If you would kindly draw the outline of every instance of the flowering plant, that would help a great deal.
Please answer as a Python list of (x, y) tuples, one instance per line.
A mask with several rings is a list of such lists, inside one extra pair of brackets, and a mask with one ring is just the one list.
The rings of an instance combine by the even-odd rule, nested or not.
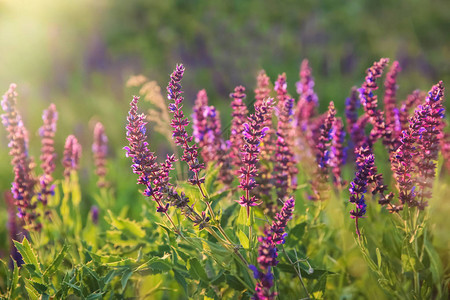
[[(128, 84), (140, 88), (141, 96), (132, 96), (125, 126), (126, 145), (121, 152), (126, 159), (111, 160), (127, 167), (124, 171), (110, 163), (107, 127), (96, 122), (92, 136), (93, 170), (82, 166), (82, 140), (71, 134), (67, 137), (61, 161), (62, 176), (58, 176), (57, 156), (54, 144), (58, 114), (54, 104), (44, 111), (40, 133), (42, 144), (39, 170), (30, 154), (28, 131), (16, 107), (17, 87), (12, 84), (2, 99), (2, 121), (7, 131), (14, 176), (10, 192), (6, 193), (11, 261), (0, 260), (0, 296), (14, 299), (22, 295), (34, 299), (79, 297), (83, 299), (118, 298), (289, 299), (294, 298), (311, 299), (361, 297), (420, 299), (448, 297), (448, 270), (443, 267), (449, 256), (442, 241), (446, 231), (430, 229), (443, 225), (429, 217), (449, 187), (441, 182), (450, 172), (437, 176), (443, 165), (449, 165), (449, 141), (445, 133), (444, 84), (438, 81), (424, 97), (416, 90), (399, 105), (396, 79), (401, 70), (398, 62), (394, 62), (386, 77), (383, 109), (378, 103), (377, 82), (390, 60), (382, 59), (369, 68), (360, 88), (352, 88), (343, 113), (339, 111), (338, 99), (329, 102), (327, 111), (320, 113), (311, 67), (306, 59), (302, 62), (297, 86), (298, 102), (290, 95), (287, 74), (279, 75), (271, 88), (269, 76), (263, 71), (258, 74), (254, 104), (243, 86), (237, 86), (231, 96), (232, 117), (228, 136), (216, 108), (210, 104), (206, 90), (200, 90), (195, 100), (192, 118), (188, 117), (182, 82), (186, 69), (180, 63), (170, 76), (166, 100), (160, 94), (161, 89), (144, 77), (133, 77)], [(96, 184), (85, 190), (78, 177), (90, 173)], [(157, 131), (168, 138), (167, 144), (158, 145), (152, 135)], [(141, 112), (146, 103), (148, 99), (153, 107), (148, 114)]]

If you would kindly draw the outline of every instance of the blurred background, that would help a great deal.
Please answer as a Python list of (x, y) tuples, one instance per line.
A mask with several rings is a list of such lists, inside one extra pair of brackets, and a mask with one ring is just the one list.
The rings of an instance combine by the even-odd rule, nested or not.
[[(30, 1), (0, 1), (0, 89), (3, 93), (12, 81), (18, 84), (19, 100), (18, 105), (30, 134), (31, 154), (39, 157), (40, 141), (37, 130), (41, 125), (41, 113), (51, 102), (55, 103), (59, 112), (58, 132), (56, 136), (57, 150), (61, 155), (66, 135), (74, 133), (85, 147), (81, 180), (88, 186), (93, 179), (90, 152), (93, 128), (96, 121), (102, 121), (109, 137), (111, 157), (118, 157), (117, 162), (110, 167), (124, 185), (116, 191), (125, 199), (128, 192), (137, 194), (134, 184), (127, 188), (126, 183), (135, 181), (133, 174), (119, 171), (130, 166), (122, 148), (126, 143), (124, 127), (130, 99), (137, 91), (125, 87), (125, 83), (131, 75), (142, 74), (158, 82), (164, 92), (170, 74), (176, 63), (185, 63), (186, 71), (183, 81), (186, 101), (193, 103), (197, 91), (203, 88), (207, 90), (211, 103), (219, 107), (224, 125), (228, 122), (231, 111), (228, 95), (238, 83), (247, 86), (249, 102), (252, 98), (258, 70), (265, 68), (273, 83), (279, 73), (286, 72), (290, 94), (296, 95), (295, 87), (302, 59), (309, 58), (316, 84), (315, 88), (320, 100), (320, 111), (325, 111), (328, 101), (335, 100), (339, 114), (343, 114), (344, 101), (353, 85), (360, 85), (364, 78), (365, 69), (382, 56), (399, 61), (403, 70), (398, 79), (399, 86), (398, 99), (402, 100), (416, 88), (428, 91), (433, 84), (442, 79), (448, 85), (450, 79), (450, 0), (422, 1), (417, 0), (303, 1), (294, 0), (276, 1), (227, 1), (139, 0), (135, 1), (103, 0), (54, 1), (50, 0)], [(5, 130), (0, 135), (0, 191), (9, 189), (13, 176), (7, 149)], [(152, 147), (156, 150), (163, 139), (152, 133)], [(141, 105), (143, 110), (149, 108), (149, 103)], [(185, 105), (189, 115), (192, 106)]]

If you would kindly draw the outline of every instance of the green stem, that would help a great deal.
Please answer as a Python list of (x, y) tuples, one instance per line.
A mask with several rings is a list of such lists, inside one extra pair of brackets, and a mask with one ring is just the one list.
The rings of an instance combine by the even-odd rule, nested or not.
[(291, 265), (294, 269), (298, 277), (305, 292), (307, 296), (307, 299), (310, 299), (310, 296), (308, 291), (306, 287), (302, 278), (300, 269), (297, 269), (297, 268), (290, 258), (286, 252), (284, 248), (282, 250), (284, 254), (290, 263)]

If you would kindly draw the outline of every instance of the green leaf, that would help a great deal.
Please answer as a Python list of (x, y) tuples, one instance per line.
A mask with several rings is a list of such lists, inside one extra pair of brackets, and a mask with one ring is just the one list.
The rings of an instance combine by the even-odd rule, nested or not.
[(195, 276), (193, 277), (200, 279), (204, 281), (209, 282), (209, 279), (205, 271), (205, 269), (201, 264), (197, 258), (193, 258), (188, 261), (187, 267), (192, 276), (193, 275)]
[(66, 242), (63, 246), (63, 247), (61, 250), (52, 262), (44, 272), (43, 276), (50, 276), (57, 271), (59, 267), (63, 261), (65, 257), (66, 253), (69, 248), (69, 246)]
[(377, 262), (379, 270), (380, 268), (381, 270), (382, 259), (381, 254), (379, 248), (376, 248)]
[(225, 275), (226, 281), (229, 286), (234, 289), (238, 291), (242, 291), (246, 289), (245, 287), (235, 276), (231, 275), (227, 274), (229, 275)]
[(245, 233), (241, 230), (238, 230), (237, 235), (241, 244), (245, 250), (249, 248), (249, 239)]
[(93, 293), (89, 295), (84, 299), (89, 300), (103, 299), (103, 293), (102, 293), (97, 292)]
[(111, 219), (111, 225), (122, 231), (123, 233), (127, 233), (140, 238), (144, 238), (146, 234), (145, 232), (140, 225), (136, 222), (128, 219), (124, 219), (119, 217), (116, 218), (111, 212), (112, 211), (108, 211), (109, 215)]
[(21, 243), (17, 241), (13, 241), (17, 249), (22, 256), (25, 263), (28, 264), (34, 265), (36, 268), (36, 272), (41, 276), (42, 276), (42, 272), (39, 265), (38, 259), (26, 237), (25, 236), (22, 243)]
[(207, 193), (210, 194), (211, 194), (215, 191), (214, 186), (214, 185), (216, 182), (216, 178), (220, 168), (217, 164), (213, 163), (209, 163), (207, 169), (205, 173), (206, 174), (205, 178), (205, 182), (204, 185)]
[(19, 279), (19, 268), (15, 260), (13, 260), (14, 268), (12, 278), (9, 284), (8, 291), (9, 296), (13, 299), (16, 295), (15, 296), (17, 290), (16, 289), (18, 285)]
[(173, 268), (174, 277), (176, 281), (180, 284), (183, 289), (185, 294), (188, 295), (188, 288), (187, 283), (184, 276), (179, 272), (174, 269)]
[(403, 271), (406, 272), (411, 271), (416, 272), (421, 270), (425, 268), (424, 267), (423, 265), (416, 254), (411, 243), (409, 243), (408, 238), (405, 238), (403, 242), (401, 257)]
[(64, 283), (69, 287), (73, 289), (76, 294), (76, 295), (81, 296), (82, 294), (82, 292), (81, 287), (80, 287), (69, 282)]
[(430, 271), (432, 275), (433, 282), (439, 286), (442, 281), (442, 279), (444, 272), (443, 268), (442, 263), (438, 254), (428, 239), (425, 239), (425, 249), (428, 255), (430, 262)]
[(35, 289), (39, 294), (44, 294), (47, 290), (47, 286), (43, 284), (35, 282), (31, 280), (30, 281), (30, 282)]
[(123, 274), (121, 278), (122, 292), (122, 293), (124, 292), (129, 279), (130, 279), (133, 273), (134, 272), (130, 269), (126, 269)]

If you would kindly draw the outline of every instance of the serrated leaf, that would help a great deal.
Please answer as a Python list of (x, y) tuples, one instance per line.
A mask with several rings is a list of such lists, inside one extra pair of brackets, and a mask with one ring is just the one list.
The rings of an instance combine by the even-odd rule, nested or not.
[(42, 276), (42, 272), (39, 265), (38, 259), (26, 237), (25, 236), (21, 244), (20, 242), (14, 240), (13, 242), (14, 242), (16, 248), (22, 256), (23, 259), (26, 264), (30, 264), (35, 266), (36, 268), (37, 273)]
[(108, 211), (109, 215), (111, 219), (111, 225), (124, 233), (128, 233), (136, 237), (143, 238), (145, 237), (145, 232), (139, 224), (135, 221), (118, 217), (117, 218), (110, 212), (112, 211)]
[(33, 287), (26, 286), (25, 288), (27, 292), (28, 296), (31, 300), (38, 300), (39, 298), (39, 296), (35, 291)]
[(30, 280), (30, 282), (37, 292), (42, 295), (43, 294), (47, 291), (47, 289), (46, 285)]
[(202, 280), (206, 282), (209, 282), (209, 279), (206, 273), (204, 268), (201, 264), (197, 258), (190, 258), (188, 262), (188, 269), (191, 274), (196, 275), (195, 277)]
[(13, 273), (8, 289), (8, 293), (11, 298), (13, 298), (15, 297), (15, 293), (19, 280), (19, 268), (15, 260), (13, 260), (13, 262), (14, 268)]
[(181, 285), (185, 294), (188, 295), (188, 288), (187, 283), (184, 276), (179, 272), (174, 269), (173, 270), (175, 280)]
[(66, 242), (63, 246), (63, 247), (61, 250), (52, 262), (44, 272), (43, 276), (50, 276), (55, 272), (56, 272), (63, 261), (65, 257), (67, 251), (69, 248), (69, 246)]

